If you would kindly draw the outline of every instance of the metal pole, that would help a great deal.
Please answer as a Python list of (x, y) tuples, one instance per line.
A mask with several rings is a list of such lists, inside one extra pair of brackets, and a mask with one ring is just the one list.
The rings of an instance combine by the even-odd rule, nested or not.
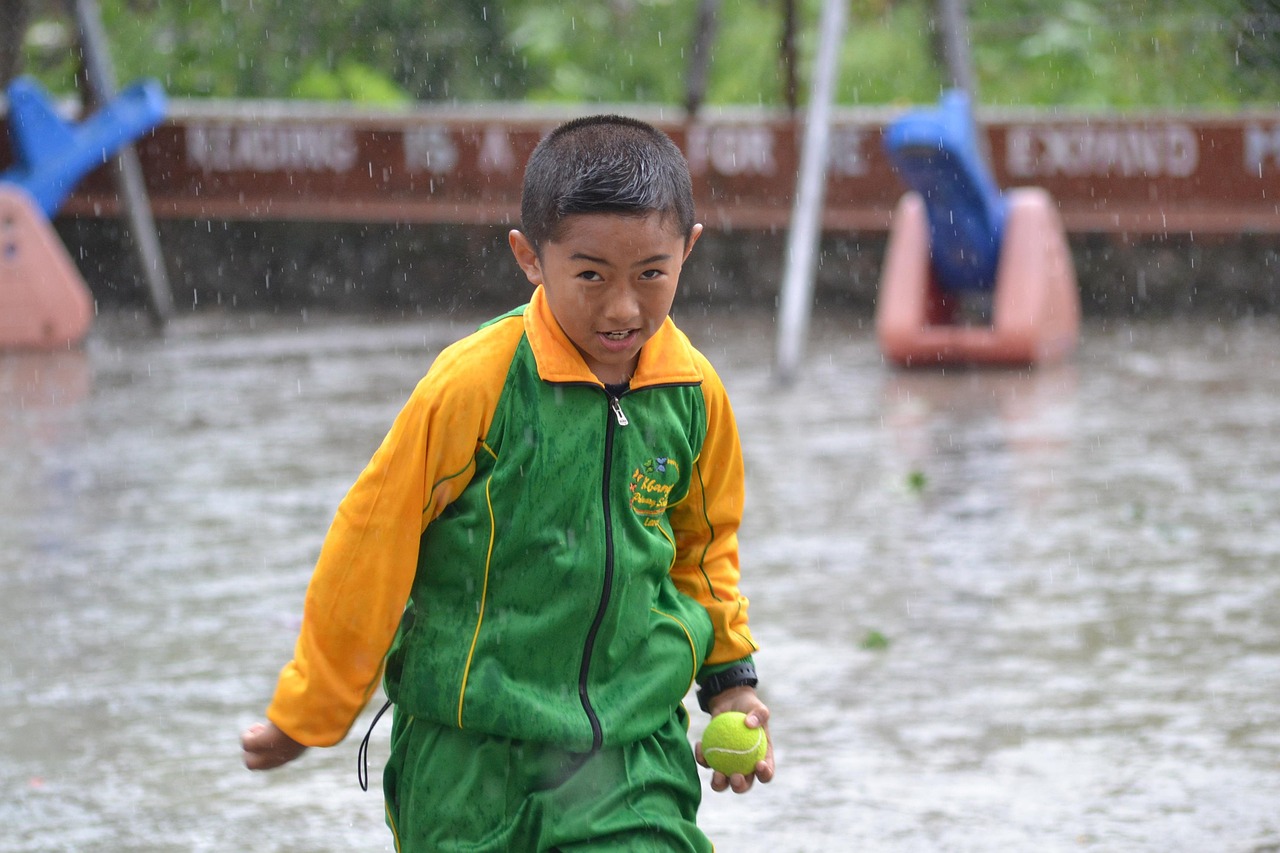
[(972, 65), (971, 49), (967, 23), (967, 0), (939, 0), (944, 55), (952, 87), (960, 89), (969, 94), (971, 102), (977, 100), (976, 80)]
[(937, 0), (944, 58), (952, 87), (962, 90), (968, 95), (970, 107), (970, 119), (976, 130), (976, 142), (979, 153), (989, 170), (991, 161), (987, 136), (977, 125), (974, 111), (978, 98), (977, 81), (973, 66), (971, 44), (967, 19), (968, 0)]
[[(148, 287), (150, 312), (155, 326), (162, 327), (173, 315), (173, 298), (139, 159), (133, 146), (129, 144), (118, 149), (114, 178)], [(110, 58), (108, 43), (99, 10), (94, 0), (74, 0), (74, 12), (83, 52), (87, 87), (95, 106), (102, 106), (117, 95), (115, 75)]]
[(788, 242), (785, 273), (781, 296), (776, 361), (776, 377), (786, 383), (793, 381), (802, 357), (812, 306), (812, 296), (827, 177), (831, 111), (834, 94), (838, 55), (846, 24), (846, 0), (825, 0), (820, 23), (820, 40), (809, 104)]

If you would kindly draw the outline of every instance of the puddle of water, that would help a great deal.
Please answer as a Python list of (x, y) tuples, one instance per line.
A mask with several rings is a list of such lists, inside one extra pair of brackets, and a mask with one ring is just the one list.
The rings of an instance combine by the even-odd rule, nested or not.
[[(783, 390), (772, 382), (772, 318), (725, 313), (682, 321), (724, 375), (740, 422), (750, 475), (742, 560), (779, 758), (779, 779), (743, 797), (706, 793), (702, 820), (721, 850), (1264, 850), (1280, 841), (1280, 446), (1280, 337), (1274, 324), (1089, 326), (1075, 362), (1048, 370), (903, 373), (882, 366), (869, 324), (852, 317), (818, 317), (802, 382)], [(84, 353), (0, 356), (0, 704), (7, 727), (0, 745), (0, 850), (390, 850), (379, 794), (355, 786), (356, 737), (274, 774), (250, 774), (239, 765), (238, 730), (259, 715), (294, 639), (303, 590), (333, 509), (434, 354), (480, 318), (447, 322), (203, 316), (179, 323), (162, 342), (103, 321)], [(373, 738), (375, 764), (386, 754), (385, 725)]]

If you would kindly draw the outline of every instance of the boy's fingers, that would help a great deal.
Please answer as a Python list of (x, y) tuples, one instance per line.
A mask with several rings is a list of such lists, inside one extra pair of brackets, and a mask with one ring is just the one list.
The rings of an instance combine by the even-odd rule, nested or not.
[(273, 749), (250, 746), (246, 746), (243, 751), (244, 762), (246, 767), (251, 770), (266, 770), (281, 766), (291, 760), (293, 756), (284, 754), (278, 749)]
[(247, 753), (265, 753), (279, 746), (271, 742), (268, 730), (262, 724), (256, 724), (243, 732), (241, 736), (242, 749)]
[(262, 735), (265, 728), (259, 724), (251, 727), (243, 732), (241, 736), (242, 755), (245, 766), (251, 770), (266, 769), (266, 751), (262, 743)]
[(240, 735), (244, 762), (247, 768), (253, 770), (271, 769), (287, 763), (300, 755), (306, 749), (303, 745), (293, 740), (277, 728), (260, 723), (255, 723), (248, 728)]

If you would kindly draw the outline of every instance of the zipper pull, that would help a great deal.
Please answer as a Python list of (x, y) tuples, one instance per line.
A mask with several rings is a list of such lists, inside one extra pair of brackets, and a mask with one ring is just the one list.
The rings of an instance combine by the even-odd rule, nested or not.
[(629, 422), (622, 409), (620, 404), (620, 400), (616, 397), (610, 397), (609, 401), (609, 405), (615, 416), (619, 426), (627, 426)]

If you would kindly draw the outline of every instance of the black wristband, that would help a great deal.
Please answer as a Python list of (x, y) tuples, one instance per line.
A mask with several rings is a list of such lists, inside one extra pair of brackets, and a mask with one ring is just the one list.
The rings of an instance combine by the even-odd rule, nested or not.
[(757, 673), (752, 662), (745, 662), (709, 676), (699, 681), (699, 688), (697, 696), (699, 705), (704, 712), (710, 712), (709, 706), (710, 700), (723, 691), (733, 687), (744, 686), (756, 687), (758, 683)]

